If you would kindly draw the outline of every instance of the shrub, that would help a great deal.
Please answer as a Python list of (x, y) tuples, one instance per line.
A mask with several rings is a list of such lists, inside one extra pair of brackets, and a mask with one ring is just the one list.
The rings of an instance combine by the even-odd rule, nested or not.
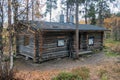
[(106, 50), (105, 55), (109, 57), (115, 57), (120, 56), (120, 54), (117, 53), (110, 50)]
[(115, 53), (120, 54), (120, 42), (119, 41), (115, 41), (111, 39), (107, 39), (105, 42), (105, 46), (109, 49), (110, 49), (110, 51)]
[(120, 53), (120, 44), (118, 44), (112, 47), (111, 48), (112, 51), (118, 53)]
[(98, 75), (101, 79), (102, 80), (108, 80), (107, 72), (108, 73), (106, 70), (100, 69), (98, 73)]
[(63, 72), (59, 74), (57, 74), (59, 75), (51, 80), (82, 80), (80, 76), (69, 72)]
[(108, 77), (105, 73), (103, 76), (102, 74), (101, 80), (108, 80)]
[(77, 68), (72, 70), (73, 73), (80, 76), (82, 79), (82, 80), (86, 80), (89, 79), (90, 75), (90, 71), (89, 68), (83, 67), (79, 68)]
[(13, 78), (15, 77), (15, 72), (12, 68), (12, 70), (9, 69), (9, 65), (8, 62), (4, 62), (3, 64), (0, 64), (0, 80), (20, 80), (18, 79)]

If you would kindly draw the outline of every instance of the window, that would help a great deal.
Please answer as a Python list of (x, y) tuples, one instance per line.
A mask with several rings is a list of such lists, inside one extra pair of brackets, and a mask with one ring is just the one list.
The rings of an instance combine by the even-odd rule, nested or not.
[(90, 37), (89, 40), (89, 44), (90, 46), (94, 45), (94, 37)]
[(63, 40), (58, 40), (57, 46), (60, 47), (64, 46), (65, 45), (65, 41)]
[(29, 44), (29, 40), (30, 40), (29, 36), (24, 36), (24, 46), (30, 45)]

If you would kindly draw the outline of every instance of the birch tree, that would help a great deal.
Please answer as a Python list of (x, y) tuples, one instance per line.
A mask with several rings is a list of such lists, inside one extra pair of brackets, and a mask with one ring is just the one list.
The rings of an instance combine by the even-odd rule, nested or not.
[(13, 51), (12, 40), (12, 34), (11, 29), (12, 31), (11, 20), (12, 18), (11, 17), (12, 13), (11, 15), (11, 8), (12, 4), (11, 0), (8, 0), (8, 24), (9, 36), (9, 48), (10, 60), (10, 69), (13, 69), (13, 53), (12, 49)]

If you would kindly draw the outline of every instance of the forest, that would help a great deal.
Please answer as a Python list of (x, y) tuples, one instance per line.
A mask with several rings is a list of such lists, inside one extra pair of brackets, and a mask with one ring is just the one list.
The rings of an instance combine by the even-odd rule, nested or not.
[[(0, 0), (0, 80), (29, 80), (29, 75), (31, 78), (30, 80), (119, 80), (120, 78), (119, 73), (120, 75), (120, 10), (119, 12), (120, 7), (120, 5), (119, 7), (120, 1), (118, 0), (67, 0)], [(71, 20), (75, 25), (75, 37), (76, 43), (75, 47), (76, 53), (77, 58), (76, 56), (75, 62), (71, 61), (71, 63), (68, 58), (67, 61), (62, 60), (61, 62), (58, 58), (58, 65), (56, 60), (55, 64), (53, 63), (48, 61), (48, 62), (42, 64), (38, 64), (38, 65), (29, 61), (28, 62), (24, 61), (23, 61), (17, 56), (18, 50), (19, 39), (18, 34), (24, 27), (20, 25), (18, 25), (20, 21), (26, 22), (26, 24), (24, 24), (29, 26), (29, 22), (31, 21), (50, 22), (60, 22), (59, 18), (61, 14), (64, 15), (64, 20), (63, 22), (67, 23), (71, 23)], [(99, 67), (98, 64), (94, 70), (91, 65), (89, 67), (83, 66), (81, 66), (83, 64), (89, 65), (89, 61), (88, 59), (88, 63), (77, 62), (78, 61), (82, 61), (84, 62), (84, 56), (79, 58), (78, 54), (79, 52), (79, 24), (85, 24), (98, 26), (103, 27), (108, 30), (104, 32), (104, 49), (101, 51), (93, 50), (94, 54), (93, 57), (99, 56), (103, 56), (102, 57), (101, 59), (97, 61), (102, 64)], [(44, 70), (44, 65), (47, 66), (47, 63), (49, 67), (50, 66), (52, 65), (55, 69), (47, 67), (46, 66)], [(85, 55), (86, 62), (87, 62), (87, 57), (92, 56), (90, 55)], [(102, 63), (102, 58), (106, 60), (111, 60), (107, 62), (103, 61)], [(61, 66), (62, 68), (58, 66), (63, 65), (69, 66), (67, 67)], [(99, 71), (97, 75), (93, 72)], [(37, 69), (41, 70), (40, 72), (37, 72)], [(110, 70), (110, 66), (112, 66), (112, 70)], [(62, 63), (62, 61), (67, 63), (66, 64)], [(102, 53), (102, 55), (98, 54), (96, 53)], [(97, 64), (97, 62), (96, 62), (92, 64)], [(32, 66), (29, 63), (33, 66), (29, 68), (27, 67)], [(73, 66), (77, 64), (77, 66), (73, 67)], [(33, 74), (36, 77), (32, 77)], [(44, 71), (42, 72), (41, 67)], [(20, 64), (22, 66), (19, 68)], [(61, 68), (59, 69), (57, 71), (57, 68)], [(104, 63), (108, 63), (109, 64), (104, 64)], [(16, 69), (20, 69), (21, 70), (16, 70)], [(24, 64), (27, 63), (28, 65)], [(25, 67), (26, 71), (24, 69)], [(109, 59), (107, 58), (110, 57)], [(23, 69), (23, 74), (22, 72)], [(35, 72), (33, 71), (36, 70)]]

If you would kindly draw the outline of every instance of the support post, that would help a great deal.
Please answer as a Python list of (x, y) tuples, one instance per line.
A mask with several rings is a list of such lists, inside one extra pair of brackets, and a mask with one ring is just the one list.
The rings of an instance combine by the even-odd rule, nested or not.
[(39, 61), (41, 62), (42, 61), (42, 57), (43, 45), (43, 35), (41, 29), (39, 32), (39, 54), (40, 52)]
[(33, 61), (36, 62), (37, 62), (36, 57), (37, 52), (36, 54), (37, 51), (37, 45), (36, 47), (37, 43), (37, 36), (36, 38), (37, 34), (35, 31), (34, 36), (34, 56)]

